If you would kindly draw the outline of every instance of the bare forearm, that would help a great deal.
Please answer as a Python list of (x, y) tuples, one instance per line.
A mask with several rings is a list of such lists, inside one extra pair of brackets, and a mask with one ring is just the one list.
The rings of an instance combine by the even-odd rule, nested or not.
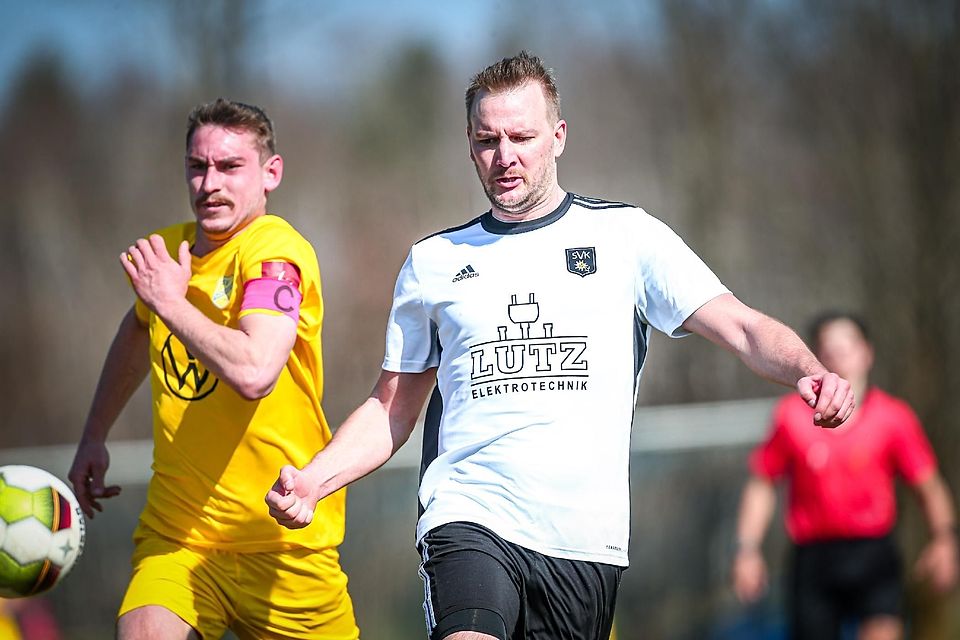
[(425, 401), (436, 381), (435, 368), (419, 373), (401, 373), (382, 371), (370, 397), (353, 412), (337, 431), (333, 439), (302, 471), (310, 476), (316, 494), (321, 498), (362, 477), (380, 467), (407, 441), (415, 426)]
[(934, 538), (940, 535), (956, 535), (956, 515), (950, 492), (939, 473), (935, 473), (916, 488), (931, 537)]
[(802, 377), (826, 373), (826, 369), (793, 331), (781, 323), (745, 305), (731, 294), (724, 294), (706, 303), (684, 322), (684, 328), (700, 335), (734, 354), (756, 374), (768, 380), (793, 387)]
[[(241, 328), (236, 329), (220, 325), (212, 321), (186, 299), (182, 299), (155, 310), (170, 330), (183, 344), (186, 348), (220, 379), (246, 398), (253, 399), (266, 395), (273, 387), (280, 369), (286, 361), (292, 344), (282, 345), (277, 349), (256, 340)], [(283, 356), (281, 361), (275, 355), (279, 353)], [(285, 318), (280, 318), (280, 322), (290, 322)], [(291, 337), (295, 338), (295, 329)]]
[(140, 299), (157, 315), (193, 356), (199, 358), (207, 368), (246, 399), (254, 400), (263, 397), (271, 391), (288, 359), (296, 339), (296, 325), (287, 318), (257, 313), (241, 317), (236, 328), (224, 327), (207, 317), (187, 299), (191, 274), (191, 258), (187, 241), (180, 243), (177, 258), (172, 259), (160, 235), (154, 234), (148, 239), (139, 239), (121, 258), (121, 263)]
[(391, 419), (381, 403), (372, 396), (356, 409), (340, 427), (331, 441), (324, 449), (317, 453), (313, 459), (303, 470), (312, 477), (321, 499), (382, 466), (408, 439), (416, 423), (416, 419)]
[(148, 330), (140, 325), (132, 308), (124, 317), (106, 356), (84, 427), (83, 439), (104, 442), (115, 421), (149, 371)]
[(776, 502), (776, 491), (770, 482), (753, 476), (744, 487), (737, 523), (737, 544), (739, 548), (754, 550), (759, 549), (761, 545), (774, 513)]
[(794, 332), (781, 323), (745, 305), (730, 293), (716, 297), (704, 304), (687, 318), (682, 325), (685, 330), (695, 333), (734, 353), (756, 374), (771, 381), (796, 388), (800, 395), (814, 411), (813, 421), (816, 425), (833, 428), (843, 423), (851, 414), (855, 406), (855, 399), (849, 383), (836, 374), (828, 372)]
[(737, 354), (744, 363), (758, 375), (768, 380), (787, 386), (794, 386), (800, 378), (825, 373), (826, 369), (817, 359), (794, 331), (773, 318), (757, 313), (745, 326), (744, 336)]

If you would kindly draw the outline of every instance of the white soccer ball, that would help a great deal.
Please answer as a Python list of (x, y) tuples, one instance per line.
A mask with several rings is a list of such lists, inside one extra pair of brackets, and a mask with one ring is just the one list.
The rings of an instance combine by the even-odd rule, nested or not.
[(73, 566), (83, 549), (85, 525), (82, 513), (74, 495), (67, 485), (51, 474), (39, 468), (20, 465), (0, 466), (0, 597), (13, 598), (30, 596), (50, 589), (61, 580)]

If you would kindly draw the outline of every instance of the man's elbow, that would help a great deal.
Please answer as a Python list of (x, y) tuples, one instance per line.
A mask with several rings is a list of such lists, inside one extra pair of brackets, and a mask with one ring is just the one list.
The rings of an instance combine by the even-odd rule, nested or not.
[(230, 386), (244, 399), (250, 401), (260, 400), (270, 394), (276, 386), (279, 375), (256, 367), (247, 367), (231, 382)]

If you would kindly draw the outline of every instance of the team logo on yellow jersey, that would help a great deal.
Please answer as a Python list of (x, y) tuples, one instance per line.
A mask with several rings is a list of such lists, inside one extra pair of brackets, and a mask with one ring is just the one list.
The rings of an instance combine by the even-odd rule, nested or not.
[(164, 343), (161, 355), (165, 384), (169, 391), (179, 398), (189, 401), (194, 401), (202, 399), (210, 394), (217, 386), (219, 379), (199, 360), (171, 333)]
[(219, 281), (211, 299), (214, 305), (222, 310), (227, 307), (230, 301), (230, 297), (233, 290), (234, 282), (234, 276), (223, 276)]

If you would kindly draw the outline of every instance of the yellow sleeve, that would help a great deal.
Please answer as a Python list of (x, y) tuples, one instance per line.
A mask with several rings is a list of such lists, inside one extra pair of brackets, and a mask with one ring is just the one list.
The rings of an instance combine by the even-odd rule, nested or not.
[[(264, 223), (248, 231), (239, 255), (239, 271), (242, 296), (248, 282), (263, 278), (283, 280), (298, 290), (302, 297), (301, 310), (305, 308), (315, 309), (321, 306), (320, 279), (319, 268), (316, 255), (310, 243), (291, 226), (280, 218), (269, 216)], [(279, 312), (267, 309), (249, 308), (240, 313), (241, 318), (250, 313), (266, 313), (279, 316)], [(311, 312), (311, 322), (317, 319)], [(301, 330), (305, 327), (301, 317)]]

